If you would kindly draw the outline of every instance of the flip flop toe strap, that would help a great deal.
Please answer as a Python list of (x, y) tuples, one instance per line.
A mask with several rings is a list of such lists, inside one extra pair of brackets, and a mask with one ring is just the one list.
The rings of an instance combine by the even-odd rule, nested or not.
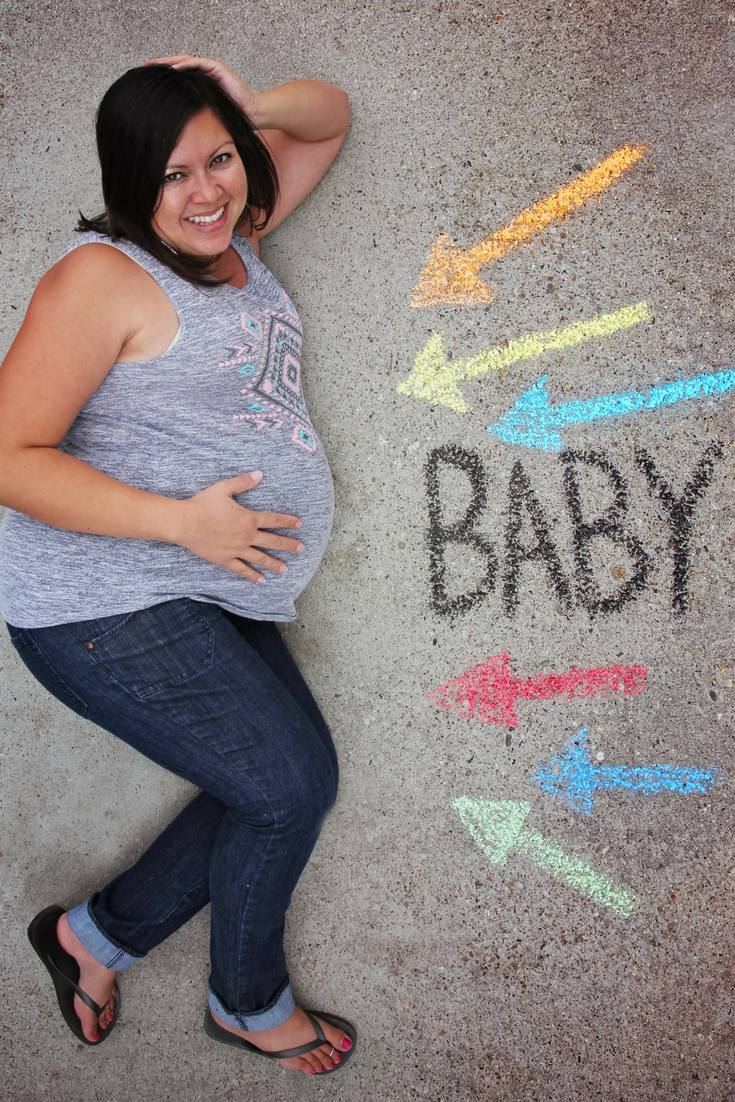
[(61, 968), (54, 959), (53, 955), (49, 953), (47, 958), (49, 963), (53, 968), (74, 991), (79, 998), (94, 1012), (97, 1017), (101, 1016), (104, 1008), (100, 1008), (97, 1003), (80, 988)]
[(294, 1048), (287, 1050), (272, 1052), (263, 1050), (251, 1044), (243, 1039), (244, 1044), (260, 1054), (275, 1060), (288, 1059), (303, 1055), (317, 1048), (326, 1043), (328, 1043), (318, 1020), (307, 1012), (307, 1016), (316, 1034), (316, 1040)]

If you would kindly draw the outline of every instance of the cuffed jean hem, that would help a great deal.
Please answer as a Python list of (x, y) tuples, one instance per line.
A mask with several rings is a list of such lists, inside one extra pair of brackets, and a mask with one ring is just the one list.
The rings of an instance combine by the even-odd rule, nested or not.
[(114, 943), (102, 932), (91, 913), (90, 900), (67, 912), (67, 920), (72, 931), (97, 962), (109, 969), (121, 971), (143, 958), (130, 953)]
[(274, 1003), (264, 1011), (253, 1014), (240, 1014), (236, 1015), (226, 1011), (210, 987), (209, 992), (209, 1006), (211, 1011), (227, 1026), (249, 1032), (259, 1032), (275, 1028), (281, 1025), (289, 1019), (296, 1008), (288, 983)]

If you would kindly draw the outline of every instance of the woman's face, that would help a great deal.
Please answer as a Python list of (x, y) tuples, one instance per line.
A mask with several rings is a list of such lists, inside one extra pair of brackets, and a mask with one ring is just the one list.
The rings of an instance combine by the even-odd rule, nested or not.
[(220, 120), (209, 108), (205, 108), (192, 118), (183, 129), (179, 140), (169, 159), (157, 207), (152, 222), (153, 228), (160, 238), (181, 251), (201, 256), (215, 256), (229, 247), (234, 228), (242, 215), (247, 199), (247, 179), (244, 167), (230, 136)]

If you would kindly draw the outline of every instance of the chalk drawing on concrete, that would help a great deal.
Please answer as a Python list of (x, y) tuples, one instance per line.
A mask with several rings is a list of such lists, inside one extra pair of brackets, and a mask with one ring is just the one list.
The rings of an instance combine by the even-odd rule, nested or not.
[[(494, 590), (497, 567), (497, 555), (490, 541), (476, 530), (480, 514), (486, 506), (488, 493), (486, 475), (479, 455), (454, 445), (446, 445), (432, 451), (427, 460), (425, 472), (429, 518), (428, 546), (433, 605), (436, 611), (447, 614), (467, 611), (479, 600)], [(451, 598), (448, 594), (445, 553), (449, 544), (457, 544), (471, 547), (478, 552), (485, 565), (484, 575), (472, 591)], [(440, 497), (439, 472), (442, 466), (462, 470), (469, 480), (471, 496), (469, 505), (464, 515), (452, 524), (445, 523)]]
[(724, 451), (722, 442), (717, 441), (707, 447), (700, 458), (694, 471), (681, 496), (678, 500), (670, 485), (657, 470), (652, 458), (645, 449), (636, 447), (634, 455), (637, 463), (646, 476), (651, 494), (655, 492), (663, 505), (665, 517), (670, 529), (674, 555), (673, 586), (673, 611), (682, 616), (687, 610), (689, 598), (688, 584), (690, 560), (689, 545), (693, 524), (694, 511), (698, 501), (702, 498), (713, 477), (715, 461), (723, 457)]
[(586, 400), (576, 400), (557, 406), (550, 406), (547, 385), (548, 376), (544, 374), (536, 384), (523, 393), (511, 410), (495, 423), (487, 428), (487, 432), (509, 443), (559, 452), (564, 444), (559, 430), (567, 426), (645, 412), (658, 409), (684, 401), (699, 400), (712, 396), (718, 396), (735, 389), (735, 369), (731, 368), (713, 373), (702, 373), (690, 378), (654, 386), (644, 391), (629, 391), (601, 396)]
[[(630, 495), (626, 478), (604, 452), (567, 450), (561, 453), (563, 495), (572, 525), (573, 577), (568, 576), (562, 566), (562, 553), (552, 537), (552, 525), (520, 459), (513, 464), (509, 479), (503, 543), (497, 552), (491, 538), (479, 529), (488, 500), (488, 475), (478, 452), (447, 444), (429, 452), (425, 469), (428, 516), (429, 577), (432, 609), (443, 615), (463, 615), (494, 591), (498, 580), (505, 616), (513, 617), (519, 605), (525, 565), (534, 562), (544, 566), (550, 589), (562, 611), (570, 612), (575, 604), (593, 617), (614, 614), (639, 597), (653, 577), (654, 563), (628, 516)], [(689, 603), (690, 543), (697, 504), (702, 501), (713, 477), (715, 462), (725, 454), (722, 441), (707, 445), (679, 499), (644, 448), (635, 449), (635, 461), (646, 476), (652, 497), (659, 501), (671, 534), (673, 557), (672, 609), (679, 615), (687, 611)], [(446, 552), (455, 545), (475, 553), (482, 564), (482, 575), (467, 592), (452, 594)], [(613, 573), (617, 583), (611, 593), (595, 576), (594, 547), (602, 539), (631, 559), (630, 566)], [(604, 510), (590, 513), (585, 503), (579, 466), (597, 469), (609, 482), (610, 502)], [(444, 519), (451, 507), (452, 495), (443, 501), (441, 472), (460, 471), (468, 479), (469, 503), (461, 516), (450, 523)]]
[[(624, 524), (628, 509), (627, 487), (622, 475), (604, 453), (596, 451), (578, 452), (569, 450), (560, 456), (565, 466), (563, 481), (564, 492), (573, 527), (573, 553), (575, 564), (577, 599), (591, 616), (604, 615), (620, 611), (626, 603), (636, 599), (645, 587), (653, 568), (653, 560), (646, 552), (641, 540)], [(612, 594), (604, 595), (595, 579), (592, 554), (593, 544), (603, 538), (628, 553), (634, 564), (633, 574)], [(589, 520), (585, 519), (582, 504), (582, 491), (578, 470), (578, 464), (596, 468), (606, 475), (611, 485), (612, 500), (607, 510)]]
[(463, 796), (453, 800), (453, 806), (473, 839), (492, 863), (504, 863), (510, 854), (515, 853), (528, 857), (545, 871), (567, 883), (578, 892), (624, 916), (631, 914), (638, 901), (633, 892), (624, 887), (617, 887), (606, 877), (581, 860), (567, 854), (559, 846), (524, 826), (531, 805), (524, 801), (500, 801), (474, 800)]
[(525, 678), (517, 678), (511, 668), (508, 655), (504, 652), (471, 669), (429, 692), (427, 697), (437, 706), (482, 723), (491, 723), (517, 727), (519, 722), (515, 708), (517, 701), (550, 700), (557, 698), (569, 700), (597, 695), (605, 696), (621, 690), (624, 695), (637, 695), (643, 688), (646, 678), (646, 667), (641, 665), (597, 667), (584, 669), (577, 668)]
[(474, 355), (450, 360), (446, 341), (442, 333), (434, 333), (416, 356), (413, 367), (407, 378), (398, 384), (397, 390), (401, 393), (428, 401), (432, 405), (443, 405), (458, 412), (468, 412), (468, 407), (457, 383), (509, 367), (520, 361), (537, 359), (549, 352), (563, 350), (594, 339), (602, 339), (652, 317), (646, 301), (621, 308), (614, 312), (575, 322), (562, 328), (525, 334), (501, 347), (487, 348)]
[(423, 307), (447, 303), (458, 305), (492, 302), (494, 297), (491, 288), (479, 278), (479, 271), (540, 233), (552, 222), (559, 221), (591, 199), (598, 196), (645, 154), (647, 146), (625, 146), (614, 152), (588, 172), (578, 177), (551, 195), (523, 211), (507, 225), (466, 251), (459, 249), (448, 235), (442, 234), (429, 252), (426, 263), (412, 292), (411, 306)]
[[(520, 461), (516, 461), (512, 469), (508, 489), (507, 521), (505, 533), (506, 554), (503, 587), (503, 608), (506, 616), (513, 617), (520, 600), (520, 585), (525, 564), (529, 562), (539, 562), (545, 567), (550, 586), (563, 610), (571, 611), (573, 603), (572, 586), (563, 569), (559, 553), (551, 536), (551, 528), (540, 502)], [(534, 535), (535, 543), (528, 543), (523, 540), (523, 521), (524, 511), (527, 515)]]
[(548, 794), (563, 800), (571, 810), (591, 815), (593, 808), (593, 792), (618, 790), (649, 796), (665, 791), (680, 794), (707, 794), (715, 784), (717, 769), (702, 769), (664, 764), (634, 767), (604, 764), (592, 760), (592, 753), (586, 728), (582, 728), (561, 753), (552, 755), (548, 763), (541, 763), (530, 781)]

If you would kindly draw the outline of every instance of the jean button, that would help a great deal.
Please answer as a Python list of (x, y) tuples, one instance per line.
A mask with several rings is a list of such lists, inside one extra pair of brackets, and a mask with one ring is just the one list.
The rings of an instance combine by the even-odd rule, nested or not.
[(86, 648), (89, 652), (90, 651), (94, 649), (94, 645), (91, 641), (86, 644)]

